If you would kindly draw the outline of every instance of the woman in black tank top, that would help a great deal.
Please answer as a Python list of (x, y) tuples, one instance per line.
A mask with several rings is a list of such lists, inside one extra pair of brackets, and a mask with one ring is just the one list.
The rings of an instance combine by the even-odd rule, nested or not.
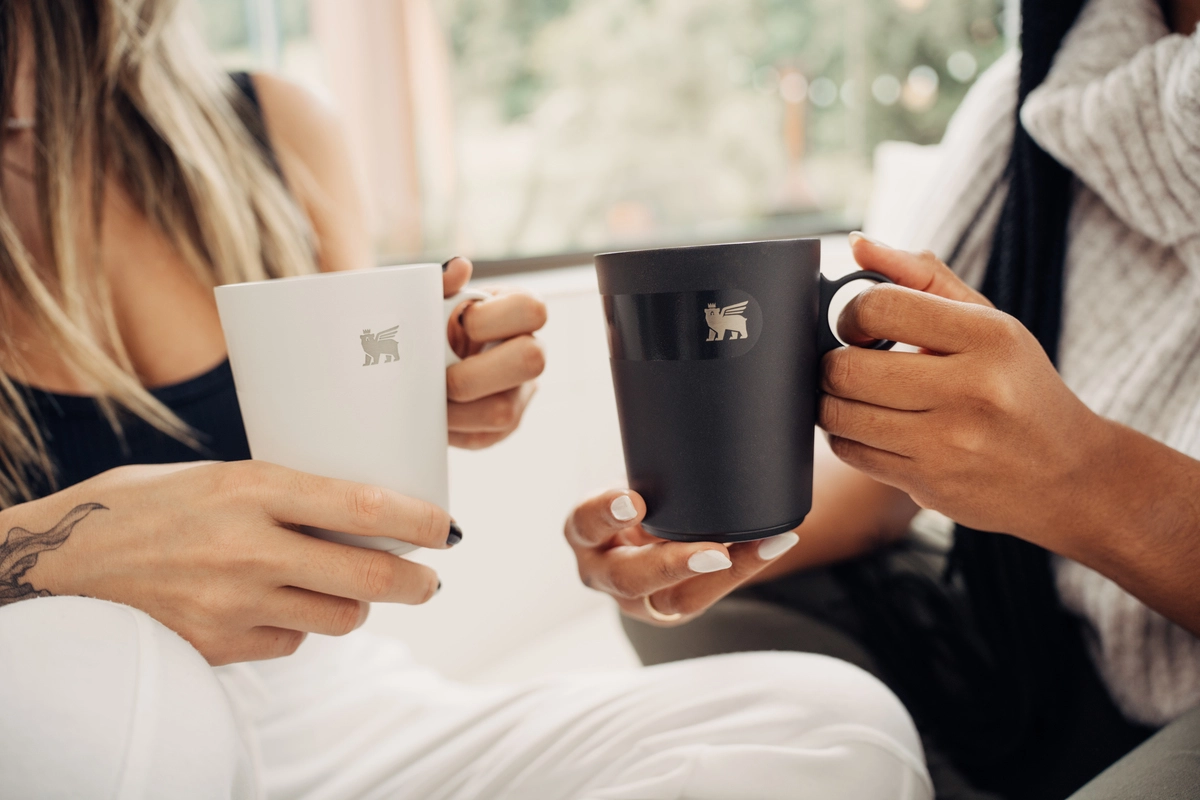
[[(194, 231), (222, 217), (189, 182), (198, 180), (186, 165), (210, 158), (241, 163), (258, 181), (253, 187), (216, 186), (256, 218), (268, 276), (304, 267), (271, 262), (286, 245), (321, 269), (366, 267), (370, 246), (351, 221), (363, 218), (359, 199), (343, 178), (350, 170), (339, 127), (311, 96), (279, 79), (240, 73), (224, 78), (226, 88), (218, 98), (186, 86), (177, 90), (207, 114), (181, 120), (147, 107), (127, 87), (162, 78), (117, 72), (101, 81), (90, 62), (65, 57), (64, 67), (82, 86), (94, 81), (102, 98), (94, 106), (99, 135), (130, 177), (105, 179), (127, 195), (134, 212), (104, 203), (101, 225), (121, 224), (121, 236), (103, 228), (97, 259), (81, 259), (82, 268), (110, 271), (115, 327), (123, 332), (125, 356), (139, 375), (184, 375), (143, 389), (154, 415), (126, 403), (123, 396), (74, 392), (94, 382), (44, 339), (48, 324), (17, 298), (30, 288), (0, 270), (0, 307), (13, 311), (0, 318), (0, 502), (0, 532), (10, 533), (0, 559), (0, 607), (36, 596), (76, 594), (133, 604), (181, 634), (215, 664), (291, 653), (308, 632), (341, 633), (362, 623), (370, 600), (424, 603), (440, 586), (432, 569), (383, 554), (321, 542), (292, 532), (301, 523), (408, 539), (424, 547), (447, 548), (463, 536), (443, 510), (377, 489), (309, 476), (247, 460), (251, 457), (227, 360), (182, 371), (166, 354), (221, 353), (222, 347), (211, 292), (188, 277), (187, 257), (162, 249), (164, 230), (205, 252), (207, 241)], [(449, 335), (464, 359), (450, 382), (452, 444), (473, 448), (491, 445), (515, 430), (542, 365), (540, 347), (531, 335), (545, 321), (545, 308), (529, 295), (514, 292), (458, 313)], [(51, 104), (40, 116), (33, 98), (68, 89), (33, 68), (34, 60), (52, 47), (71, 53), (71, 36), (90, 36), (124, 0), (78, 4), (63, 23), (35, 29), (34, 46), (8, 50), (16, 64), (10, 117), (5, 126), (4, 190), (15, 209), (23, 197), (55, 214), (33, 177), (61, 170), (61, 152), (33, 146), (54, 130), (78, 122), (68, 107)], [(35, 219), (17, 216), (16, 224), (27, 252), (52, 259), (51, 235)], [(212, 127), (210, 140), (235, 148), (222, 153), (184, 152), (183, 124)], [(303, 209), (312, 249), (296, 249), (278, 220)], [(456, 293), (470, 276), (471, 262), (457, 257), (443, 265), (446, 293)], [(243, 558), (253, 554), (287, 566), (288, 577), (247, 568)], [(22, 24), (14, 17), (0, 24), (0, 50), (14, 47)], [(247, 599), (218, 610), (208, 600), (218, 592)], [(168, 39), (173, 25), (166, 5), (153, 2), (146, 14), (162, 14)], [(364, 585), (362, 577), (382, 574), (391, 579)], [(343, 553), (340, 567), (330, 572), (331, 553)], [(177, 307), (163, 326), (160, 310)], [(181, 201), (178, 183), (192, 187)], [(190, 462), (216, 462), (182, 470)], [(211, 564), (213, 552), (228, 558)]]

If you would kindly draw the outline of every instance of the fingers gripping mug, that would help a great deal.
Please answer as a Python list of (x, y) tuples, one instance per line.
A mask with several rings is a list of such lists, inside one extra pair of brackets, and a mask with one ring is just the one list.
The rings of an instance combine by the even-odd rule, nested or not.
[[(674, 540), (736, 542), (768, 537), (798, 527), (811, 508), (814, 433), (820, 357), (839, 345), (828, 320), (830, 302), (840, 288), (855, 280), (891, 281), (875, 272), (858, 271), (832, 282), (820, 275), (820, 240), (798, 239), (600, 254), (594, 258), (608, 326), (612, 373), (630, 487), (644, 496), (648, 508), (643, 527), (656, 536)], [(875, 342), (874, 349), (891, 348), (892, 342)]]
[[(321, 274), (222, 286), (215, 292), (252, 457), (313, 474), (373, 484), (448, 508), (446, 385), (445, 368), (460, 360), (447, 341), (448, 316), (466, 299), (486, 299), (489, 295), (468, 290), (443, 301), (441, 268), (436, 263)], [(329, 540), (402, 554), (414, 546), (397, 540), (309, 528), (305, 531)]]

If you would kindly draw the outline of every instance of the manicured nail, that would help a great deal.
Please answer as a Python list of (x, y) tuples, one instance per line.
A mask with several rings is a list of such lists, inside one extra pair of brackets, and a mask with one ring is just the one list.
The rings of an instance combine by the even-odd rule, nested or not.
[(622, 494), (613, 500), (610, 505), (610, 510), (613, 516), (619, 521), (623, 522), (633, 520), (637, 515), (637, 510), (629, 496)]
[(449, 266), (455, 259), (460, 258), (460, 256), (455, 255), (448, 259), (442, 263), (442, 271), (445, 272), (447, 271)]
[(439, 579), (437, 587), (435, 591), (435, 597), (441, 591), (442, 587), (442, 583), (440, 579)]
[(716, 572), (730, 568), (733, 564), (726, 553), (716, 550), (704, 550), (693, 554), (687, 562), (689, 569), (693, 572), (702, 574)]
[(876, 246), (891, 249), (889, 246), (873, 238), (866, 235), (860, 231), (853, 231), (848, 236), (849, 242), (852, 248), (859, 241), (865, 241)]
[(460, 543), (463, 538), (463, 533), (459, 525), (455, 522), (451, 520), (449, 531), (449, 535), (447, 541), (447, 546), (452, 547)]
[(795, 532), (791, 531), (768, 538), (762, 541), (758, 548), (758, 557), (763, 560), (771, 560), (780, 556), (798, 543), (800, 537)]

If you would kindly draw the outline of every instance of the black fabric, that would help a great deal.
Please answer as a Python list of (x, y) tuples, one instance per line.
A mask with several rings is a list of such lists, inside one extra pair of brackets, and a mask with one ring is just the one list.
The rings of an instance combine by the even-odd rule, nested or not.
[[(987, 645), (967, 612), (959, 617), (960, 630), (940, 629), (938, 641), (909, 640), (900, 635), (885, 640), (872, 635), (880, 616), (888, 617), (892, 609), (912, 604), (907, 613), (921, 615), (934, 605), (913, 588), (939, 586), (944, 606), (965, 608), (962, 589), (939, 581), (938, 560), (906, 544), (828, 568), (793, 575), (747, 589), (746, 596), (767, 600), (806, 615), (861, 643), (875, 664), (878, 675), (903, 699), (921, 732), (927, 750), (948, 758), (949, 766), (964, 785), (1014, 800), (1062, 800), (1147, 738), (1153, 730), (1126, 721), (1113, 702), (1083, 646), (1062, 647), (1056, 664), (1047, 665), (1062, 677), (1052, 702), (1047, 704), (1046, 728), (1053, 735), (1037, 738), (1037, 747), (1028, 746), (1032, 738), (993, 763), (963, 758), (959, 740), (970, 739), (973, 743), (967, 752), (979, 752), (981, 742), (994, 743), (1000, 702), (1009, 696), (1002, 686), (969, 688), (969, 692), (983, 692), (982, 700), (963, 689), (968, 678), (946, 669), (945, 649), (948, 641), (964, 641), (985, 650)], [(895, 666), (917, 650), (924, 656), (925, 675), (919, 690), (925, 698), (938, 698), (940, 712), (954, 711), (949, 705), (974, 703), (975, 707), (953, 716), (932, 714), (930, 705), (915, 702), (912, 681), (898, 682)], [(949, 734), (944, 726), (946, 718), (954, 719), (956, 727)], [(864, 595), (876, 599), (869, 607), (861, 601)], [(878, 586), (887, 587), (880, 597)]]
[[(983, 644), (976, 664), (968, 664), (972, 696), (989, 732), (974, 743), (953, 748), (965, 763), (1005, 775), (1010, 762), (1044, 757), (1054, 738), (1061, 736), (1063, 704), (1073, 678), (1071, 666), (1086, 658), (1076, 620), (1068, 616), (1059, 602), (1047, 551), (1022, 539), (957, 526), (951, 567), (961, 576), (975, 625)], [(1017, 118), (1014, 122), (1014, 143), (1008, 166), (1009, 187), (1000, 217), (981, 291), (1001, 310), (1019, 319), (1036, 337), (1052, 360), (1056, 362), (1061, 324), (1067, 223), (1072, 201), (1072, 175), (1034, 142)], [(1018, 95), (1018, 110), (1027, 96), (1045, 80), (1059, 47), (1084, 5), (1084, 0), (1025, 0), (1022, 4), (1022, 56)]]
[[(121, 416), (121, 433), (115, 432), (92, 397), (50, 393), (29, 387), (21, 387), (35, 416), (56, 469), (53, 481), (47, 478), (35, 483), (36, 495), (45, 495), (121, 465), (170, 463), (203, 460), (235, 461), (251, 458), (230, 367), (227, 361), (201, 375), (178, 384), (150, 392), (194, 430), (199, 446), (195, 448), (160, 432), (138, 418), (125, 414)], [(239, 73), (230, 75), (244, 102), (237, 103), (240, 116), (272, 165), (279, 169), (268, 139), (259, 101), (249, 74)]]
[(243, 123), (259, 146), (264, 158), (282, 179), (283, 174), (274, 149), (269, 140), (260, 99), (251, 74), (244, 72), (230, 73), (230, 78), (240, 93), (235, 106)]
[[(70, 486), (114, 467), (130, 464), (152, 464), (186, 462), (207, 459), (229, 461), (248, 459), (250, 454), (229, 363), (225, 362), (205, 373), (188, 381), (151, 392), (195, 431), (201, 446), (196, 449), (158, 431), (140, 419), (127, 414), (122, 416), (122, 436), (115, 432), (92, 397), (56, 394), (30, 388), (23, 389), (38, 423), (55, 466), (57, 489)], [(35, 488), (39, 497), (55, 490), (50, 481), (43, 480)]]

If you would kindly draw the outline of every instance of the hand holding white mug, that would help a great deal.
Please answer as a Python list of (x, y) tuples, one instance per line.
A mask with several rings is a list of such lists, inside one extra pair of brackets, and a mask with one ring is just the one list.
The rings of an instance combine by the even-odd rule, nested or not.
[[(468, 449), (486, 448), (502, 440), (518, 427), (527, 404), (536, 390), (535, 380), (545, 368), (545, 355), (533, 334), (542, 328), (547, 318), (546, 307), (540, 300), (526, 293), (492, 290), (492, 297), (482, 301), (467, 297), (450, 316), (447, 334), (452, 350), (464, 360), (448, 368), (446, 373), (450, 445)], [(449, 298), (459, 293), (471, 276), (472, 266), (469, 260), (457, 256), (446, 263), (443, 278), (444, 297)]]
[(99, 598), (138, 607), (185, 638), (213, 665), (283, 656), (295, 651), (308, 632), (341, 636), (364, 624), (370, 602), (425, 603), (441, 586), (433, 569), (377, 550), (325, 541), (296, 532), (299, 525), (346, 531), (366, 539), (385, 538), (404, 542), (410, 547), (444, 549), (458, 542), (448, 514), (436, 505), (366, 484), (317, 476), (258, 461), (239, 462), (125, 466), (113, 469), (49, 496), (0, 512), (0, 529), (41, 543), (30, 552), (41, 551), (22, 576), (32, 591)]

